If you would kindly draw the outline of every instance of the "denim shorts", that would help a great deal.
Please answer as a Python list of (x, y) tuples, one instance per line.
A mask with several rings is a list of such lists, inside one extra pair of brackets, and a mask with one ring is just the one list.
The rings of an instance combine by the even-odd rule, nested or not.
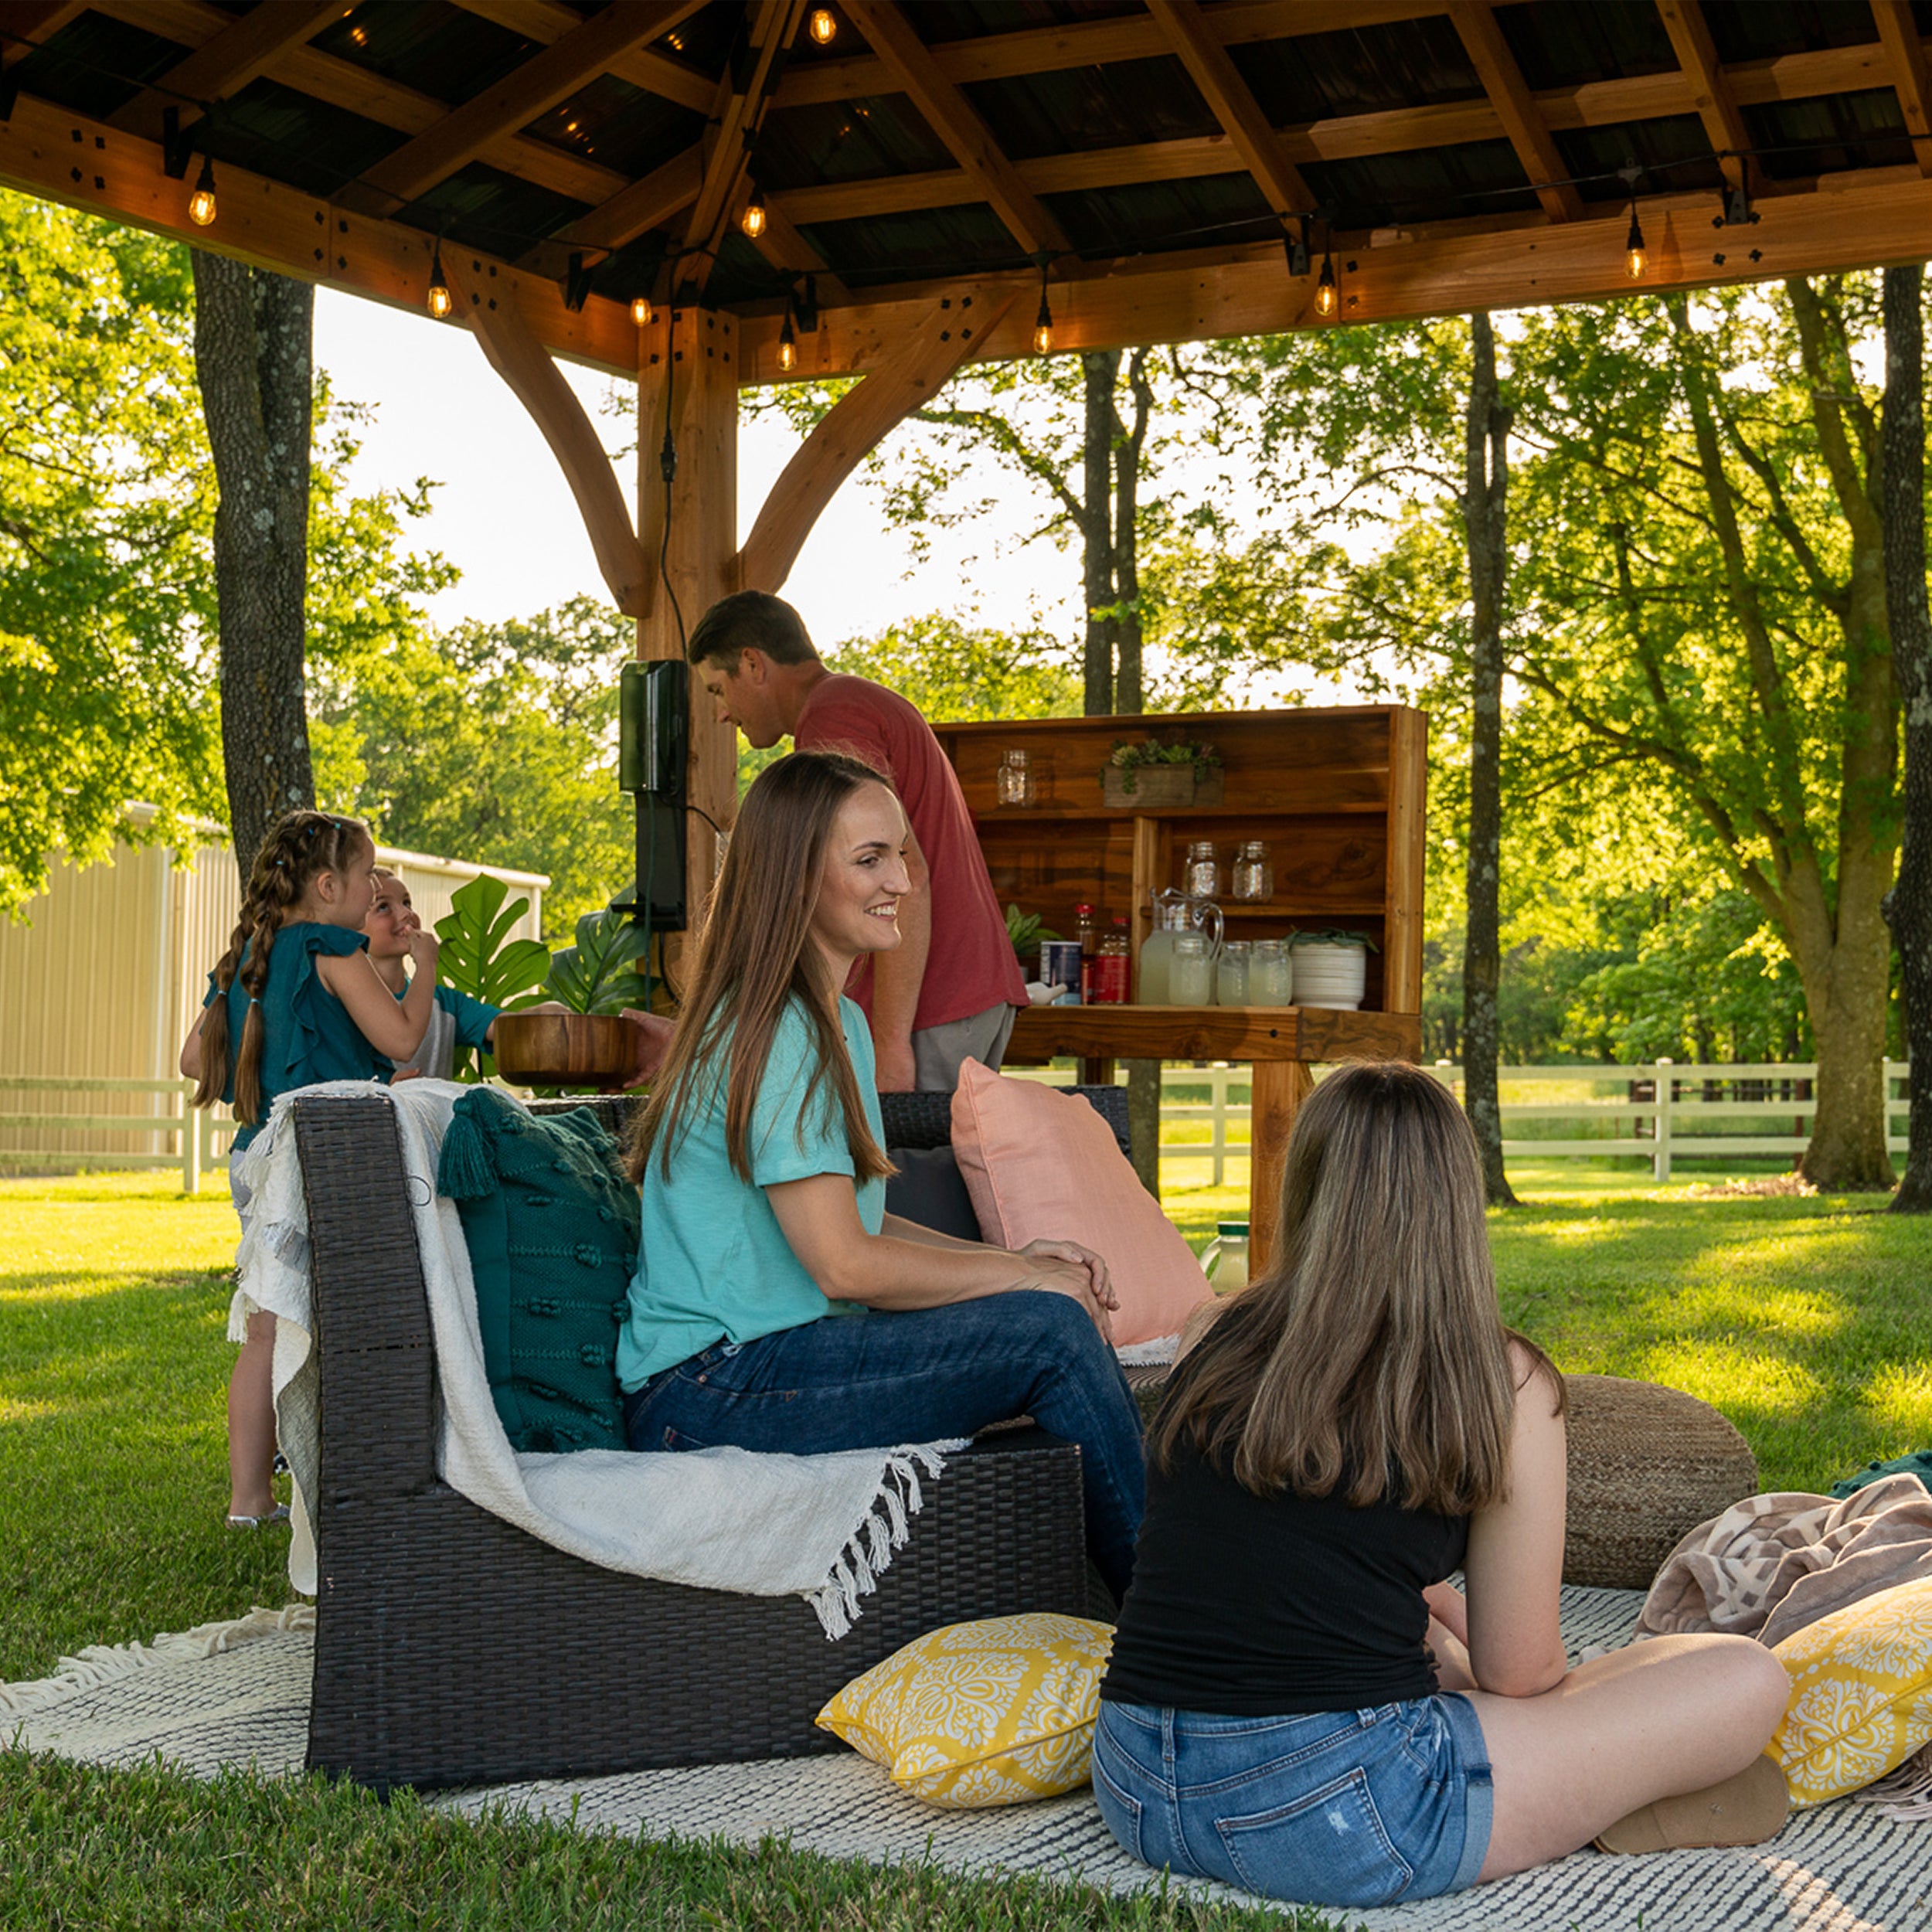
[(1454, 1893), (1475, 1883), (1488, 1845), (1492, 1816), (1492, 1774), (1479, 1720), (1466, 1697), (1448, 1693), (1355, 1711), (1261, 1718), (1230, 1716), (1102, 1702), (1094, 1748), (1094, 1786), (1104, 1819), (1124, 1849), (1145, 1863), (1274, 1898), (1312, 1904), (1367, 1907)]

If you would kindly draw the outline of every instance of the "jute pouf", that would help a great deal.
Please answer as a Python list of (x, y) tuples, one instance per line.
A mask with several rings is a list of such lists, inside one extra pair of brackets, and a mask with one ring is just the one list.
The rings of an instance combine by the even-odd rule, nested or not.
[(1734, 1427), (1715, 1407), (1683, 1392), (1651, 1383), (1604, 1376), (1566, 1375), (1568, 1515), (1563, 1577), (1566, 1582), (1614, 1588), (1648, 1588), (1665, 1558), (1685, 1534), (1759, 1488), (1754, 1454)]

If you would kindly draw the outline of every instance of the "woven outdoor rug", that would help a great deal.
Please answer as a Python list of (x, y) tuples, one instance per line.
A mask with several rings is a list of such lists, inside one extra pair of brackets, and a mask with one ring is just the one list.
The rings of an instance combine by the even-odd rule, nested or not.
[[(834, 1858), (935, 1866), (978, 1874), (1021, 1871), (1128, 1893), (1160, 1882), (1114, 1846), (1088, 1794), (981, 1813), (937, 1811), (900, 1793), (869, 1762), (841, 1756), (667, 1770), (443, 1794), (431, 1802), (468, 1815), (501, 1804), (587, 1830), (754, 1844), (767, 1835)], [(1926, 1932), (1932, 1925), (1932, 1822), (1905, 1822), (1848, 1800), (1796, 1815), (1772, 1843), (1750, 1849), (1611, 1857), (1590, 1852), (1451, 1898), (1333, 1917), (1386, 1932)], [(0, 1685), (0, 1731), (34, 1750), (125, 1767), (162, 1758), (199, 1776), (250, 1763), (265, 1774), (299, 1772), (305, 1746), (313, 1611), (298, 1607), (65, 1661), (62, 1674), (39, 1684)], [(1564, 1628), (1570, 1649), (1622, 1641), (1642, 1600), (1639, 1593), (1566, 1589)], [(1265, 1904), (1213, 1884), (1175, 1880), (1175, 1887), (1193, 1895)]]

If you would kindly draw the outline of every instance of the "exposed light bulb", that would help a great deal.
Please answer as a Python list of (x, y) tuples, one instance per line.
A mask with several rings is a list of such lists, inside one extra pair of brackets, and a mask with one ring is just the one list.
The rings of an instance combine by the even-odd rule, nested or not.
[(777, 358), (780, 370), (788, 372), (794, 369), (796, 361), (796, 341), (791, 313), (788, 307), (778, 338)]
[(439, 243), (434, 250), (430, 279), (427, 294), (427, 304), (429, 314), (436, 319), (446, 319), (452, 311), (454, 304), (452, 294), (445, 281), (440, 257)]
[(741, 230), (747, 238), (755, 241), (764, 233), (767, 225), (767, 214), (762, 189), (754, 187), (740, 217)]
[(654, 308), (647, 294), (640, 294), (634, 298), (631, 304), (631, 314), (634, 324), (640, 328), (649, 326), (654, 318)]
[(1647, 270), (1648, 255), (1635, 204), (1633, 200), (1630, 226), (1626, 243), (1626, 267), (1628, 274), (1632, 280), (1642, 280)]
[(1315, 295), (1314, 305), (1317, 314), (1325, 318), (1332, 318), (1337, 311), (1338, 303), (1338, 291), (1331, 255), (1325, 254)]
[(217, 209), (216, 189), (211, 158), (204, 155), (202, 167), (188, 205), (189, 218), (196, 225), (205, 227), (216, 221)]
[(1050, 307), (1043, 293), (1032, 337), (1032, 345), (1036, 353), (1043, 355), (1051, 353), (1053, 345), (1053, 327)]
[(828, 44), (835, 36), (837, 31), (837, 19), (828, 8), (820, 7), (813, 9), (809, 19), (809, 31), (814, 41), (821, 45)]

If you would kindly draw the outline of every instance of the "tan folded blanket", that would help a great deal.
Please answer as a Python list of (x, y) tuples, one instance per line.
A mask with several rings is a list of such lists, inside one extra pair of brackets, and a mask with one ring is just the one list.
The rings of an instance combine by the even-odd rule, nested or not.
[(1932, 1575), (1932, 1494), (1917, 1476), (1903, 1473), (1881, 1479), (1841, 1500), (1801, 1492), (1767, 1493), (1746, 1498), (1684, 1536), (1660, 1569), (1638, 1621), (1637, 1637), (1708, 1630), (1752, 1636), (1770, 1647), (1842, 1607), (1896, 1585)]

